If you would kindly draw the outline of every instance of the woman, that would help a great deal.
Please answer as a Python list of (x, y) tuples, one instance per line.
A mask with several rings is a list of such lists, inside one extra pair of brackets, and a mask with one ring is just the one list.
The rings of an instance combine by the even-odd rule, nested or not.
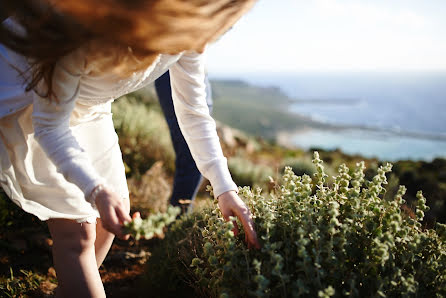
[(215, 124), (209, 114), (205, 99), (203, 52), (207, 44), (227, 30), (252, 4), (252, 0), (195, 0), (191, 1), (171, 0), (141, 0), (129, 1), (107, 0), (30, 0), (20, 1), (2, 0), (1, 9), (9, 17), (0, 28), (0, 115), (1, 184), (11, 199), (25, 210), (48, 222), (49, 229), (53, 239), (53, 256), (59, 283), (57, 295), (61, 297), (105, 297), (98, 270), (111, 245), (114, 234), (122, 238), (121, 226), (123, 222), (130, 221), (128, 195), (122, 159), (112, 121), (110, 109), (112, 100), (147, 85), (169, 69), (171, 77), (172, 93), (179, 124), (199, 169), (211, 182), (221, 210), (226, 219), (233, 214), (242, 221), (249, 247), (259, 247), (248, 209), (236, 194), (237, 188), (231, 178), (215, 132)]

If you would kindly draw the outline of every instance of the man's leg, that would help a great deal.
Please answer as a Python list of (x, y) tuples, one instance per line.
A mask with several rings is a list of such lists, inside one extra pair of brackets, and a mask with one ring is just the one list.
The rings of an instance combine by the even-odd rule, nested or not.
[(184, 199), (193, 200), (199, 187), (202, 177), (193, 159), (188, 146), (180, 130), (177, 120), (173, 105), (169, 73), (167, 72), (155, 81), (155, 85), (159, 99), (160, 104), (167, 122), (169, 128), (174, 149), (176, 154), (174, 183), (170, 203), (175, 206), (180, 206), (179, 200)]

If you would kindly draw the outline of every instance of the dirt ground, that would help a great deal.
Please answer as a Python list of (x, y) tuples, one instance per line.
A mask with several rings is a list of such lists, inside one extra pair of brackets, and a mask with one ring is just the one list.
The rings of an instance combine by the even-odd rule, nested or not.
[[(12, 268), (15, 279), (23, 279), (23, 274), (21, 270), (32, 272), (35, 277), (40, 279), (40, 284), (39, 288), (25, 293), (29, 297), (53, 297), (57, 285), (56, 274), (53, 265), (51, 254), (52, 241), (48, 233), (40, 226), (32, 228), (28, 228), (20, 233), (12, 232), (0, 234), (0, 273), (3, 278), (10, 278)], [(145, 264), (150, 255), (150, 247), (153, 247), (155, 240), (141, 240), (137, 242), (133, 240), (125, 241), (116, 238), (106, 259), (100, 269), (102, 280), (108, 297), (148, 297), (143, 293), (139, 293), (141, 278), (145, 269)], [(22, 233), (33, 236), (27, 238), (23, 237)]]

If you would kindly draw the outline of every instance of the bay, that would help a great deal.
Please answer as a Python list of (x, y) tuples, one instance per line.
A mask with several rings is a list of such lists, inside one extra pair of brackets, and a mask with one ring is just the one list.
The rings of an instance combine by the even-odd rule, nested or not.
[(365, 73), (351, 72), (333, 73), (259, 74), (241, 74), (236, 77), (255, 85), (278, 87), (293, 100), (290, 108), (292, 112), (310, 117), (315, 120), (333, 125), (339, 129), (307, 130), (297, 133), (291, 138), (294, 145), (305, 148), (340, 149), (348, 153), (356, 154), (388, 160), (410, 159), (415, 160), (431, 160), (436, 157), (446, 157), (446, 73), (434, 72), (389, 72), (385, 73), (371, 72)]

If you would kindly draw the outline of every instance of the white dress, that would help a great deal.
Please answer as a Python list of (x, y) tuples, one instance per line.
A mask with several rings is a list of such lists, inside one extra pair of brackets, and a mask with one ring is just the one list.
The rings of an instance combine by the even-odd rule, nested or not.
[(212, 184), (215, 196), (237, 188), (230, 175), (216, 132), (214, 120), (210, 117), (205, 97), (203, 54), (183, 53), (176, 55), (160, 55), (150, 67), (125, 79), (111, 73), (97, 73), (94, 64), (87, 64), (83, 50), (76, 51), (57, 62), (54, 72), (53, 90), (59, 102), (49, 101), (33, 92), (25, 92), (22, 80), (14, 68), (27, 69), (25, 60), (0, 44), (0, 183), (10, 198), (24, 210), (44, 220), (52, 218), (64, 218), (92, 222), (99, 216), (98, 211), (85, 199), (96, 185), (104, 183), (112, 187), (122, 198), (129, 198), (122, 158), (112, 120), (111, 105), (114, 99), (143, 87), (152, 82), (169, 69), (170, 73), (174, 105), (180, 127), (200, 171)]

